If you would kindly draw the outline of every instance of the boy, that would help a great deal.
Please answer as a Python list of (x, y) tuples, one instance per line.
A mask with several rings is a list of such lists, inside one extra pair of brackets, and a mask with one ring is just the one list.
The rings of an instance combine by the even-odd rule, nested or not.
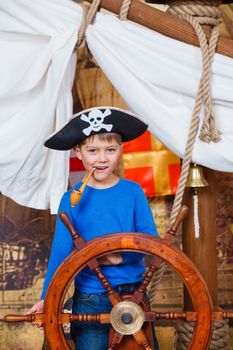
[[(73, 209), (70, 203), (71, 190), (64, 194), (59, 207), (59, 211), (66, 211), (73, 225), (82, 238), (86, 241), (96, 237), (111, 233), (122, 232), (137, 232), (146, 233), (158, 236), (148, 202), (140, 186), (132, 181), (121, 179), (114, 174), (121, 152), (121, 142), (134, 139), (145, 132), (148, 126), (135, 115), (127, 111), (112, 107), (96, 107), (81, 112), (75, 115), (73, 119), (59, 131), (48, 139), (45, 144), (48, 148), (63, 150), (74, 148), (77, 156), (83, 163), (85, 170), (89, 172), (92, 168), (96, 168), (79, 202)], [(120, 293), (132, 292), (139, 285), (145, 271), (142, 254), (128, 252), (110, 254), (101, 258), (102, 270), (112, 286)], [(75, 278), (75, 291), (73, 299), (73, 313), (109, 313), (112, 307), (105, 290), (94, 273), (86, 266)], [(43, 290), (40, 301), (32, 307), (29, 313), (43, 312), (43, 300), (50, 281), (57, 268), (72, 251), (73, 243), (70, 233), (58, 216), (49, 263)], [(89, 323), (84, 324), (73, 322), (71, 326), (71, 333), (76, 345), (76, 350), (103, 350), (107, 348), (108, 342), (109, 325), (104, 325)], [(75, 189), (79, 189), (82, 183), (75, 185)]]

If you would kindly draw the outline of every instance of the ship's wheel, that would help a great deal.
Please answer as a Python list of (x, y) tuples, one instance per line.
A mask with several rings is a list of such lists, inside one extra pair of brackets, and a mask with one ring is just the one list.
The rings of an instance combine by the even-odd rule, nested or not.
[[(10, 322), (24, 321), (37, 322), (42, 322), (47, 340), (52, 350), (69, 350), (70, 348), (63, 331), (63, 323), (77, 321), (88, 322), (92, 321), (110, 324), (112, 329), (108, 350), (132, 348), (127, 346), (124, 338), (130, 338), (135, 343), (133, 349), (142, 349), (149, 350), (153, 348), (146, 329), (145, 325), (160, 319), (181, 319), (195, 323), (194, 331), (188, 349), (193, 350), (207, 350), (212, 330), (212, 302), (206, 284), (198, 271), (193, 264), (182, 251), (172, 247), (168, 240), (164, 242), (147, 234), (133, 233), (126, 233), (112, 234), (97, 238), (85, 243), (72, 226), (67, 215), (63, 212), (60, 217), (70, 230), (77, 248), (81, 249), (70, 254), (57, 270), (51, 282), (46, 295), (43, 314), (27, 315), (23, 316), (9, 315), (5, 316), (5, 321)], [(194, 311), (186, 312), (162, 312), (150, 311), (144, 301), (145, 291), (151, 280), (155, 271), (161, 260), (170, 265), (182, 279), (189, 292), (193, 305)], [(152, 256), (152, 262), (144, 276), (143, 280), (134, 293), (123, 296), (118, 294), (110, 284), (102, 272), (98, 260), (103, 255), (123, 251), (140, 252)], [(75, 315), (62, 312), (63, 305), (66, 293), (76, 274), (80, 272), (87, 265), (94, 271), (105, 289), (112, 304), (112, 311), (108, 314), (81, 314)], [(179, 218), (169, 232), (171, 236), (175, 232), (180, 220)]]

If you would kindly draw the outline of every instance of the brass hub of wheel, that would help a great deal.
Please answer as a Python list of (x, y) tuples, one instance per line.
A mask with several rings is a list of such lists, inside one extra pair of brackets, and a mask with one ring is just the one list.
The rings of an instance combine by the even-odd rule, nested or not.
[(125, 335), (129, 335), (133, 334), (139, 330), (140, 330), (145, 320), (144, 313), (141, 307), (135, 303), (131, 301), (126, 300), (121, 302), (114, 306), (110, 314), (110, 321), (112, 326), (115, 330), (121, 334)]

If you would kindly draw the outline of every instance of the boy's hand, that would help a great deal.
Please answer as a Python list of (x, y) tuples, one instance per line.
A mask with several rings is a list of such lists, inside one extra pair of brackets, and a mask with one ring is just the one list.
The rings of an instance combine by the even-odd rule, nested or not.
[(101, 264), (104, 265), (117, 265), (121, 264), (123, 259), (122, 258), (121, 254), (119, 253), (111, 253), (113, 254), (109, 254), (99, 259), (98, 259)]
[[(43, 313), (43, 308), (44, 300), (40, 300), (40, 301), (33, 305), (31, 309), (26, 313), (29, 314)], [(36, 325), (38, 328), (42, 330), (43, 328), (43, 324), (41, 323), (34, 323), (33, 321), (32, 325)]]

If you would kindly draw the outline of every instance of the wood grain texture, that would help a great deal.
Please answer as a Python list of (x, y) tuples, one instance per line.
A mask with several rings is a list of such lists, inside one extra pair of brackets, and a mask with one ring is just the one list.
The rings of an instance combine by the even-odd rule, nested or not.
[[(137, 0), (132, 0), (128, 15), (128, 19), (171, 38), (181, 41), (194, 46), (199, 46), (199, 41), (197, 37), (196, 33), (190, 24), (183, 20), (177, 17), (161, 11), (141, 2)], [(233, 40), (226, 37), (220, 36), (216, 49), (217, 53), (233, 58)], [(119, 14), (120, 9), (122, 0), (101, 0), (100, 6), (105, 9), (114, 13)], [(209, 39), (210, 33), (210, 28), (204, 28), (206, 33)], [(88, 2), (93, 2), (90, 0), (88, 0)]]

